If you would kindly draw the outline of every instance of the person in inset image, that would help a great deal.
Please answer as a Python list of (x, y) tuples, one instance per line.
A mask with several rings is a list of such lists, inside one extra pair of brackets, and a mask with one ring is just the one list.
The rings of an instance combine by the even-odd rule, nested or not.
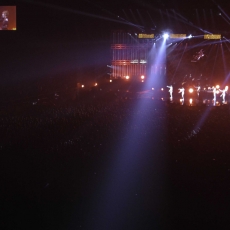
[(9, 18), (8, 20), (9, 12), (7, 11), (3, 11), (2, 13), (2, 17), (0, 19), (1, 27), (0, 25), (0, 30), (8, 30)]

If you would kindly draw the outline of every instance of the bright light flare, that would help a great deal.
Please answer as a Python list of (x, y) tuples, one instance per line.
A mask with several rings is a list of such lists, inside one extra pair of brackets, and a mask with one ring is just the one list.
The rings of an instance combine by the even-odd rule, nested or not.
[(84, 88), (86, 86), (83, 85), (80, 87)]
[(99, 84), (95, 83), (94, 86), (97, 86)]
[(221, 87), (218, 85), (216, 85), (216, 89), (219, 89)]
[(161, 91), (164, 91), (164, 88), (161, 88)]
[(194, 89), (193, 91), (193, 88), (189, 88), (189, 93), (193, 93)]
[(193, 99), (189, 99), (190, 106), (193, 102)]
[(110, 81), (111, 82), (112, 82), (111, 78)]
[(126, 80), (130, 79), (130, 77), (129, 76), (125, 76)]
[(166, 33), (164, 35), (163, 33), (163, 38), (166, 39), (170, 36), (168, 35), (170, 34)]
[(143, 75), (142, 74), (141, 79), (144, 79), (146, 77)]

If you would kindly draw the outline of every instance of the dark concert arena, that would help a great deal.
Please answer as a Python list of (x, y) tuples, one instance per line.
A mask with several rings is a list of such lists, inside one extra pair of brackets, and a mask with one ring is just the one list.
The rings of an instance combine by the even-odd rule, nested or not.
[(125, 230), (230, 229), (230, 223), (230, 15), (230, 4), (223, 0), (184, 1), (180, 0), (107, 1), (101, 0), (64, 1), (44, 0), (10, 0), (0, 3), (0, 25), (1, 57), (0, 80), (0, 168), (1, 172), (0, 203), (1, 219), (0, 228), (4, 230), (31, 229), (46, 230)]

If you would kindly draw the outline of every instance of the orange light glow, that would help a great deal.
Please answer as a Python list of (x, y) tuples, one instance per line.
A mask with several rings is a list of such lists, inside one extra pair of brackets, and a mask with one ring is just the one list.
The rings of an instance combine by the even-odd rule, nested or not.
[(194, 89), (193, 91), (193, 88), (189, 88), (189, 93), (193, 93)]

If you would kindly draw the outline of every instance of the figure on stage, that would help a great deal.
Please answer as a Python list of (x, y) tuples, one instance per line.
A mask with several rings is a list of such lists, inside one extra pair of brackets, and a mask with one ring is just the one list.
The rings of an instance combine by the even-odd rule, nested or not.
[(226, 93), (228, 89), (227, 85), (223, 90), (219, 89), (220, 93), (221, 92), (223, 93), (219, 96), (222, 97), (223, 101), (222, 99), (222, 102), (225, 103), (225, 99)]
[(179, 89), (179, 93), (181, 93), (182, 100), (184, 101), (184, 91), (185, 91), (184, 87), (180, 88)]
[(1, 27), (0, 25), (0, 30), (8, 30), (8, 26), (9, 20), (8, 21), (9, 12), (7, 11), (3, 11), (2, 13), (2, 17), (0, 19)]
[(200, 90), (201, 88), (199, 84), (196, 88), (196, 85), (195, 87), (197, 91), (197, 96), (199, 99)]
[(216, 97), (217, 91), (216, 87), (213, 86), (212, 88), (213, 90), (213, 100), (215, 104), (216, 101)]
[(170, 97), (171, 100), (173, 98), (173, 94), (172, 96), (173, 92), (173, 86), (171, 85), (166, 87), (170, 88), (169, 89)]

